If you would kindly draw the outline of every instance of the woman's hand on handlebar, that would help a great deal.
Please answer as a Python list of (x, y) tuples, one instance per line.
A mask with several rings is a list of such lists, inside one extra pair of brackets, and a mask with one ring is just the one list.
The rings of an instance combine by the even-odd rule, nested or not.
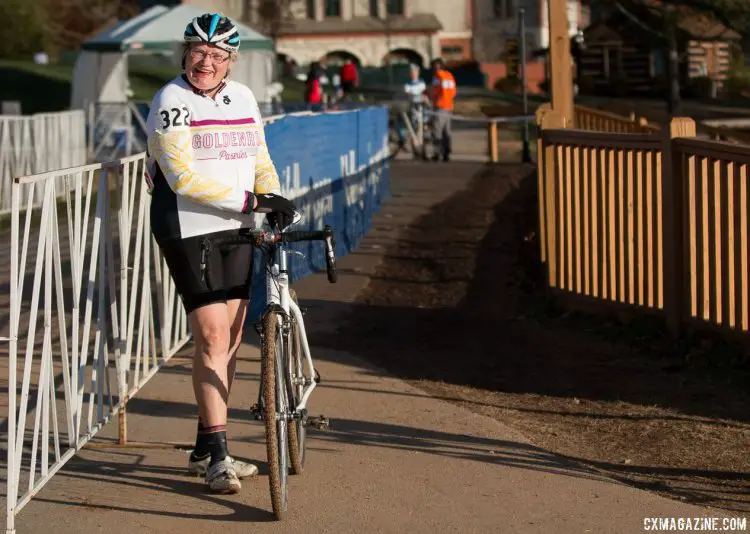
[(259, 194), (255, 195), (256, 202), (254, 211), (259, 213), (274, 214), (279, 229), (282, 230), (291, 224), (293, 220), (296, 208), (293, 202), (279, 195), (270, 193), (266, 194)]

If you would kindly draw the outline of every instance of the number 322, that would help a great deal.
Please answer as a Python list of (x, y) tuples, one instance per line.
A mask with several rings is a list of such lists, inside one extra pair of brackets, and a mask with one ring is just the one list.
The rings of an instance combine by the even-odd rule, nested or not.
[[(171, 126), (189, 126), (189, 119), (190, 115), (188, 110), (184, 105), (180, 108), (171, 108), (171, 110), (163, 110), (165, 109), (160, 110), (161, 117), (163, 122), (163, 128), (167, 129)], [(170, 111), (174, 114), (170, 119)]]

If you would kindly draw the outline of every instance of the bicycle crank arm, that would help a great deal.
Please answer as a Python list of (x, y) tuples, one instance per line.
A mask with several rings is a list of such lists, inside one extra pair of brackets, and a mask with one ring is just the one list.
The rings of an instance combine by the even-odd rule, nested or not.
[(256, 403), (250, 409), (250, 411), (255, 420), (259, 421), (263, 419), (262, 413), (262, 409), (260, 405)]

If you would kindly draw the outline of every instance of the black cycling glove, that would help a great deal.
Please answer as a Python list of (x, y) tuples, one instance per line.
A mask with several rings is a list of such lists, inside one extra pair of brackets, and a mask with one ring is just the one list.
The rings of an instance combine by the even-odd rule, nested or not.
[(257, 205), (253, 211), (260, 213), (275, 214), (279, 225), (280, 229), (286, 228), (293, 220), (295, 209), (295, 205), (289, 200), (281, 196), (269, 193), (270, 194), (260, 194), (254, 195), (257, 200)]

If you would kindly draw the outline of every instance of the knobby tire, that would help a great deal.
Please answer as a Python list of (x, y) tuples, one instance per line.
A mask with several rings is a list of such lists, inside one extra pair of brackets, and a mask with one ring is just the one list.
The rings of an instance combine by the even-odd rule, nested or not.
[(286, 433), (282, 427), (286, 425), (286, 421), (277, 420), (277, 395), (281, 392), (282, 402), (285, 397), (283, 392), (284, 388), (277, 388), (277, 356), (280, 349), (280, 334), (276, 312), (271, 312), (265, 315), (263, 323), (264, 340), (261, 357), (261, 385), (263, 392), (262, 397), (263, 405), (262, 412), (266, 433), (266, 439), (270, 494), (273, 512), (277, 520), (283, 520), (287, 512), (286, 483), (286, 458), (282, 458), (286, 453)]

